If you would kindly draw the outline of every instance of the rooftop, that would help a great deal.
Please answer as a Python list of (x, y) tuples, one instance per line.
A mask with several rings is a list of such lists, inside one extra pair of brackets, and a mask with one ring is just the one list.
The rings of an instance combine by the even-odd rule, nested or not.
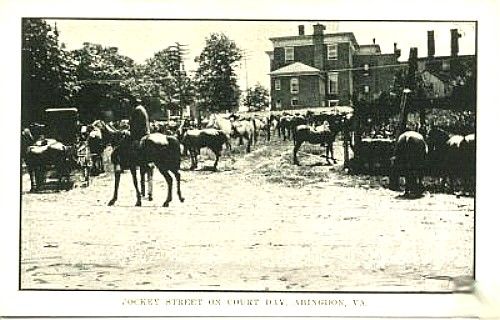
[(273, 75), (295, 75), (299, 74), (304, 75), (315, 75), (320, 73), (320, 70), (318, 69), (302, 63), (300, 62), (296, 62), (294, 63), (286, 66), (279, 69), (273, 71), (268, 74)]

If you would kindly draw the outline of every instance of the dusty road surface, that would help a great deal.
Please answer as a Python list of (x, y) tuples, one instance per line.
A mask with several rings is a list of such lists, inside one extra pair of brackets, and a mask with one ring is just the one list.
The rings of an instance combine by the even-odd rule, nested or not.
[[(258, 144), (249, 155), (235, 150), (232, 155), (224, 154), (218, 173), (207, 170), (188, 171), (188, 160), (183, 161), (182, 188), (186, 201), (181, 204), (175, 196), (169, 208), (160, 207), (166, 196), (166, 184), (159, 173), (154, 174), (154, 201), (143, 201), (143, 207), (134, 207), (135, 199), (130, 174), (123, 174), (119, 198), (114, 208), (106, 205), (112, 194), (113, 178), (109, 172), (92, 179), (90, 187), (66, 191), (35, 194), (28, 193), (29, 181), (27, 176), (23, 176), (21, 262), (21, 288), (136, 290), (222, 290), (297, 291), (446, 291), (452, 288), (452, 277), (473, 275), (474, 221), (474, 198), (441, 194), (428, 194), (420, 199), (406, 200), (386, 188), (387, 180), (380, 177), (352, 176), (343, 172), (341, 162), (333, 166), (323, 165), (324, 159), (316, 155), (319, 147), (304, 145), (300, 154), (301, 167), (291, 165), (291, 143), (275, 142)], [(213, 156), (206, 155), (201, 167), (211, 165)], [(336, 159), (342, 159), (342, 149), (339, 143), (336, 148)]]

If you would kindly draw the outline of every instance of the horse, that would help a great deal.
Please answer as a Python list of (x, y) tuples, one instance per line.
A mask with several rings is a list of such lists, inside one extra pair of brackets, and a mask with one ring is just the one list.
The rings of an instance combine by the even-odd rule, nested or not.
[(265, 135), (267, 141), (270, 141), (270, 123), (269, 118), (265, 117), (259, 118), (261, 117), (253, 116), (252, 120), (254, 127), (255, 133), (254, 137), (254, 141), (256, 144), (260, 133), (263, 132)]
[(393, 171), (397, 177), (401, 176), (405, 176), (405, 188), (404, 195), (406, 196), (421, 195), (424, 189), (422, 184), (428, 148), (423, 136), (419, 133), (414, 131), (406, 131), (400, 135), (396, 141), (395, 150), (395, 154), (392, 160)]
[(461, 177), (468, 189), (470, 180), (475, 176), (475, 135), (471, 134), (464, 136), (451, 134), (440, 128), (431, 128), (427, 135), (427, 139), (429, 147), (429, 169), (443, 179), (444, 184), (448, 179), (453, 192), (455, 188), (455, 181)]
[(191, 165), (190, 170), (194, 170), (197, 166), (198, 162), (197, 157), (200, 153), (200, 149), (206, 147), (214, 153), (216, 157), (213, 167), (214, 171), (217, 170), (217, 166), (221, 153), (223, 145), (227, 143), (227, 137), (223, 131), (221, 130), (210, 128), (205, 129), (193, 129), (185, 131), (182, 135), (181, 141), (185, 148), (185, 149), (189, 150), (191, 161)]
[[(152, 200), (152, 174), (153, 168), (149, 165), (153, 163), (164, 177), (168, 185), (168, 194), (163, 206), (167, 208), (172, 200), (172, 185), (173, 181), (170, 172), (174, 175), (177, 181), (177, 192), (180, 202), (184, 202), (181, 192), (180, 183), (181, 179), (180, 174), (181, 150), (179, 140), (173, 136), (169, 136), (159, 133), (150, 133), (148, 123), (148, 115), (144, 107), (138, 106), (132, 112), (130, 120), (130, 132), (124, 132), (120, 141), (114, 149), (111, 156), (112, 162), (115, 168), (115, 183), (113, 197), (108, 203), (111, 207), (115, 203), (118, 197), (118, 192), (122, 168), (126, 168), (130, 169), (136, 194), (136, 206), (141, 206), (141, 191), (139, 191), (136, 174), (136, 167), (139, 166), (142, 172), (147, 172), (148, 176), (149, 192), (149, 200)], [(142, 189), (142, 193), (144, 196), (144, 189)]]
[(76, 164), (75, 160), (72, 156), (72, 148), (63, 144), (55, 139), (40, 139), (26, 147), (26, 145), (29, 141), (29, 137), (25, 137), (24, 153), (24, 160), (26, 164), (27, 170), (30, 176), (31, 192), (35, 192), (39, 190), (45, 181), (47, 169), (48, 165), (54, 165), (57, 173), (60, 189), (65, 181), (63, 180), (69, 181), (69, 177), (72, 169)]
[(225, 134), (227, 138), (226, 146), (230, 151), (232, 147), (230, 140), (233, 130), (232, 125), (232, 121), (221, 116), (220, 115), (212, 114), (209, 118), (207, 123), (206, 128), (211, 128), (220, 130)]
[(243, 139), (247, 140), (246, 151), (248, 154), (251, 150), (251, 145), (255, 140), (255, 128), (253, 122), (249, 120), (234, 120), (232, 123), (232, 136), (239, 139), (239, 144), (242, 145), (243, 143)]
[(274, 115), (272, 114), (269, 119), (269, 138), (272, 131), (273, 136), (275, 136), (277, 132), (280, 137), (279, 118), (277, 115)]
[(295, 136), (297, 129), (298, 126), (307, 124), (307, 120), (305, 116), (298, 114), (295, 115), (290, 118), (289, 123), (289, 133), (291, 137), (292, 140), (295, 140)]
[(308, 142), (312, 144), (321, 144), (325, 145), (325, 155), (327, 164), (330, 164), (329, 155), (331, 155), (331, 159), (336, 163), (333, 154), (333, 144), (337, 135), (340, 130), (334, 127), (332, 131), (329, 124), (326, 120), (323, 125), (316, 128), (310, 126), (304, 125), (300, 125), (295, 129), (293, 155), (293, 163), (296, 165), (300, 165), (297, 157), (297, 153), (304, 142)]
[(288, 114), (283, 114), (279, 119), (279, 131), (278, 129), (279, 135), (283, 137), (283, 141), (286, 141), (287, 137), (290, 139), (291, 137), (291, 122), (292, 116)]

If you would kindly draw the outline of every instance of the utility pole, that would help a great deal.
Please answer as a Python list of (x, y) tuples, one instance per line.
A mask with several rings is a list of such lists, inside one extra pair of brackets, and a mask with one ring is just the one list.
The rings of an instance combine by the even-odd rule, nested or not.
[[(418, 57), (418, 53), (417, 48), (413, 47), (414, 48), (410, 48), (409, 62), (409, 66), (408, 73), (406, 79), (406, 83), (405, 88), (402, 93), (400, 107), (400, 115), (398, 124), (396, 130), (395, 135), (395, 139), (393, 155), (395, 158), (396, 154), (397, 141), (399, 137), (406, 129), (408, 110), (409, 109), (407, 105), (408, 103), (409, 95), (415, 90), (416, 86), (416, 74), (418, 66), (417, 61)], [(390, 175), (389, 180), (389, 188), (392, 190), (397, 190), (399, 187), (399, 169), (393, 164)]]
[(176, 89), (179, 91), (174, 93), (174, 99), (177, 98), (177, 101), (172, 104), (177, 105), (180, 110), (180, 116), (182, 117), (183, 110), (184, 106), (183, 91), (185, 89), (183, 86), (183, 79), (181, 79), (185, 76), (184, 65), (184, 57), (187, 51), (185, 48), (188, 45), (181, 44), (177, 41), (174, 46), (168, 46), (169, 54), (169, 59), (173, 60), (173, 65), (172, 72), (177, 84)]
[(249, 55), (249, 51), (245, 50), (242, 50), (242, 56), (244, 64), (245, 74), (245, 97), (248, 93), (249, 87), (248, 80), (248, 76), (247, 59), (252, 56)]

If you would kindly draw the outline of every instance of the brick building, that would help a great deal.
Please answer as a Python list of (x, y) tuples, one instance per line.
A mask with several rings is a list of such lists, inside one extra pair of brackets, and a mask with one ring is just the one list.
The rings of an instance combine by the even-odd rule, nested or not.
[(417, 64), (417, 68), (421, 75), (425, 86), (427, 89), (426, 94), (426, 98), (444, 102), (444, 104), (451, 104), (446, 99), (463, 89), (468, 96), (468, 103), (472, 103), (476, 101), (475, 92), (475, 80), (470, 81), (476, 77), (476, 55), (459, 55), (459, 41), (460, 35), (457, 29), (451, 29), (450, 32), (451, 43), (450, 47), (451, 51), (449, 56), (435, 56), (434, 31), (427, 31), (427, 56), (418, 58)]
[(271, 96), (271, 110), (281, 110), (314, 107), (325, 107), (337, 105), (351, 105), (353, 100), (362, 98), (369, 101), (378, 97), (382, 91), (388, 90), (392, 84), (394, 76), (401, 66), (398, 60), (400, 53), (395, 44), (393, 53), (387, 54), (382, 54), (374, 39), (373, 44), (359, 46), (353, 32), (333, 33), (325, 33), (325, 26), (317, 23), (313, 28), (313, 34), (305, 35), (303, 24), (298, 26), (298, 35), (272, 38), (273, 50), (268, 52), (270, 58)]

